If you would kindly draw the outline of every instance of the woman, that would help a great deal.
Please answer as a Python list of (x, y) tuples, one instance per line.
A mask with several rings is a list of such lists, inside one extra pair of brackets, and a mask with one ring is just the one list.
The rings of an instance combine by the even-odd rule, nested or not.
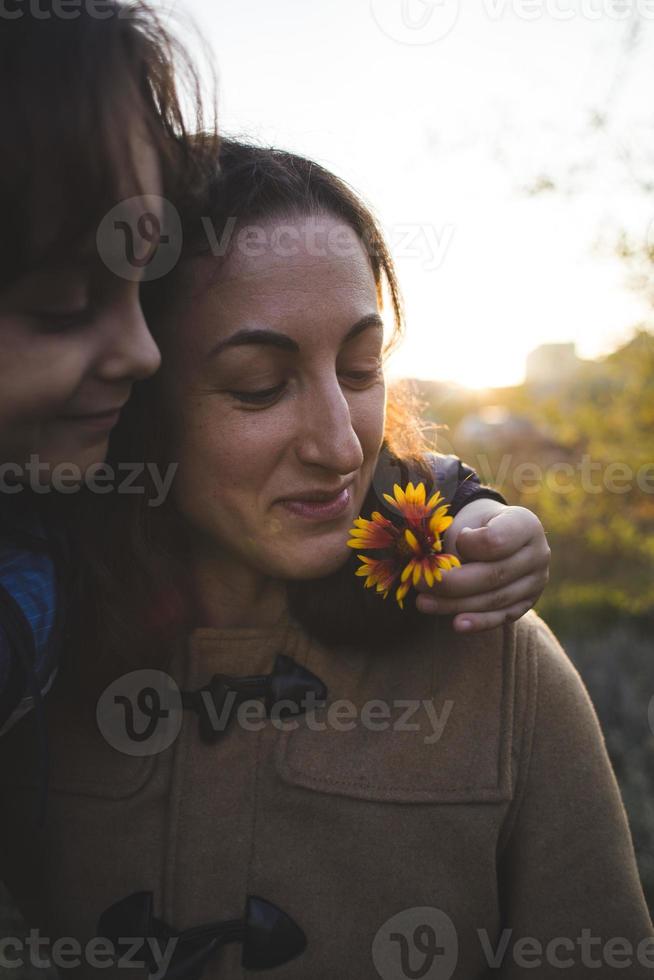
[(442, 619), (422, 616), (360, 588), (347, 547), (349, 529), (386, 491), (384, 467), (403, 466), (414, 481), (434, 482), (430, 459), (400, 452), (386, 428), (381, 297), (386, 278), (398, 311), (394, 274), (373, 219), (340, 181), (303, 158), (233, 144), (225, 148), (209, 211), (219, 239), (232, 213), (238, 215), (229, 249), (222, 256), (192, 253), (207, 223), (188, 221), (189, 259), (151, 302), (165, 368), (132, 406), (126, 436), (152, 459), (180, 461), (170, 507), (137, 508), (132, 539), (121, 536), (122, 508), (103, 537), (90, 525), (88, 542), (103, 568), (87, 566), (86, 631), (77, 641), (77, 656), (49, 702), (53, 771), (50, 818), (37, 849), (24, 831), (35, 788), (23, 764), (31, 749), (29, 718), (8, 735), (2, 751), (12, 793), (3, 806), (4, 838), (13, 842), (3, 861), (31, 921), (50, 937), (77, 937), (81, 975), (96, 975), (97, 936), (105, 936), (117, 963), (131, 950), (156, 977), (238, 977), (263, 969), (279, 977), (486, 977), (558, 977), (565, 965), (577, 979), (614, 965), (618, 937), (632, 977), (644, 976), (654, 934), (639, 882), (627, 823), (595, 714), (578, 675), (547, 628), (533, 615), (485, 634), (461, 635)]

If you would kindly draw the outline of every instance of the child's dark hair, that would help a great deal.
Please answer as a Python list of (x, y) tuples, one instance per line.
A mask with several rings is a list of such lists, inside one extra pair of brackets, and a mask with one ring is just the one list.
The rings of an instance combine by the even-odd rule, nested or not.
[[(141, 123), (160, 160), (165, 196), (183, 208), (189, 191), (199, 189), (210, 157), (214, 163), (218, 140), (208, 135), (202, 144), (193, 134), (205, 128), (199, 77), (189, 58), (147, 5), (110, 0), (96, 5), (82, 4), (63, 19), (59, 5), (40, 0), (38, 12), (18, 0), (5, 0), (0, 29), (0, 128), (3, 152), (0, 161), (0, 289), (41, 265), (75, 252), (95, 231), (101, 219), (121, 198), (141, 194), (135, 174), (131, 120)], [(212, 112), (208, 130), (216, 128)]]

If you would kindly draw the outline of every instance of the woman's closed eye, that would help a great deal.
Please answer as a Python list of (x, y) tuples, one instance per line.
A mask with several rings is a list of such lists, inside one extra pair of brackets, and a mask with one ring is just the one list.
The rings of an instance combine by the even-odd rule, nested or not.
[[(255, 391), (242, 391), (232, 390), (228, 391), (229, 395), (242, 403), (256, 405), (266, 405), (274, 403), (286, 388), (286, 381), (276, 386)], [(378, 368), (369, 370), (341, 372), (339, 376), (351, 387), (362, 388), (378, 380), (382, 371)]]
[(377, 359), (373, 362), (365, 365), (359, 365), (346, 368), (340, 369), (338, 373), (340, 378), (350, 387), (364, 387), (377, 381), (382, 377), (382, 364), (381, 359)]
[(79, 329), (87, 326), (93, 318), (94, 312), (91, 306), (65, 311), (55, 311), (43, 310), (31, 313), (32, 320), (37, 324), (40, 331), (46, 333), (62, 333)]

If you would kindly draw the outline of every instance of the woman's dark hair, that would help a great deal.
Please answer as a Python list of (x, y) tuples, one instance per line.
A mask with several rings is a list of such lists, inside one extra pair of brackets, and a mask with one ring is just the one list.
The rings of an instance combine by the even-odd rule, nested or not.
[[(85, 575), (92, 588), (83, 601), (84, 611), (92, 610), (90, 635), (107, 637), (114, 651), (134, 646), (137, 658), (151, 655), (161, 662), (167, 642), (194, 623), (185, 619), (184, 547), (186, 537), (171, 500), (158, 508), (149, 507), (147, 487), (144, 496), (113, 496), (107, 509), (108, 498), (87, 501), (90, 513), (82, 524), (88, 558), (84, 563), (95, 575)], [(402, 300), (392, 260), (376, 218), (348, 185), (314, 162), (292, 153), (223, 139), (218, 174), (210, 184), (203, 209), (184, 214), (184, 260), (212, 253), (206, 230), (212, 228), (212, 240), (234, 244), (236, 231), (250, 223), (276, 217), (332, 215), (354, 230), (367, 251), (380, 295), (390, 296), (395, 328), (386, 349), (390, 349), (403, 329)], [(326, 642), (380, 645), (403, 633), (423, 627), (427, 617), (419, 615), (408, 598), (402, 612), (391, 595), (385, 601), (353, 576), (358, 562), (354, 554), (336, 574), (319, 580), (288, 583), (291, 612), (315, 637)], [(171, 463), (166, 443), (171, 421), (157, 376), (138, 385), (111, 440), (109, 463), (151, 462), (165, 468)], [(364, 506), (364, 512), (387, 509), (381, 493), (391, 489), (393, 481), (424, 480), (431, 490), (433, 478), (425, 459), (420, 430), (410, 406), (390, 398), (389, 423), (382, 455), (388, 480), (380, 486), (379, 471)], [(144, 310), (166, 358), (166, 338), (157, 336), (158, 317), (179, 297), (178, 273), (174, 270), (168, 277), (143, 286)], [(214, 259), (218, 264), (230, 254), (230, 244)]]
[[(327, 215), (338, 218), (355, 233), (365, 248), (371, 264), (381, 305), (388, 304), (391, 308), (393, 328), (384, 352), (387, 357), (401, 339), (405, 328), (404, 308), (395, 266), (380, 225), (373, 212), (348, 184), (314, 161), (291, 152), (224, 138), (221, 143), (217, 173), (209, 183), (207, 197), (183, 213), (183, 242), (182, 261), (212, 255), (216, 269), (229, 258), (238, 241), (239, 230), (267, 219)], [(418, 417), (417, 401), (407, 387), (397, 386), (389, 402), (387, 416), (387, 441), (396, 453), (418, 458), (424, 454), (425, 443)], [(143, 286), (143, 305), (155, 333), (158, 319), (174, 302), (180, 285), (174, 270), (168, 277)], [(158, 386), (156, 378), (150, 388)]]
[(188, 195), (201, 187), (204, 170), (217, 151), (217, 137), (206, 136), (203, 144), (193, 135), (202, 129), (215, 130), (213, 113), (205, 128), (198, 74), (189, 57), (146, 4), (108, 0), (62, 13), (61, 5), (48, 0), (40, 0), (37, 11), (21, 0), (5, 0), (0, 27), (0, 128), (3, 152), (0, 161), (0, 289), (41, 265), (75, 252), (96, 230), (101, 219), (120, 199), (142, 193), (135, 174), (131, 119), (142, 122), (161, 163), (165, 195), (177, 206), (186, 207)]

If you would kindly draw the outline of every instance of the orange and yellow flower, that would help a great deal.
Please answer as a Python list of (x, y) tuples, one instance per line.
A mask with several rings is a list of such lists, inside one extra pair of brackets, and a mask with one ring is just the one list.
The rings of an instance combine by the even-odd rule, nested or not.
[(384, 494), (384, 499), (403, 521), (398, 525), (375, 510), (369, 520), (360, 517), (355, 520), (347, 545), (360, 551), (385, 551), (383, 557), (371, 558), (361, 554), (356, 555), (364, 563), (356, 570), (356, 575), (365, 577), (364, 587), (373, 587), (386, 598), (391, 588), (399, 582), (395, 596), (400, 607), (404, 608), (404, 600), (411, 587), (418, 586), (423, 579), (429, 588), (442, 579), (442, 571), (461, 566), (457, 556), (442, 553), (442, 536), (454, 519), (448, 515), (449, 506), (438, 491), (427, 500), (425, 484), (408, 484), (404, 490), (396, 483), (393, 489), (394, 495)]

